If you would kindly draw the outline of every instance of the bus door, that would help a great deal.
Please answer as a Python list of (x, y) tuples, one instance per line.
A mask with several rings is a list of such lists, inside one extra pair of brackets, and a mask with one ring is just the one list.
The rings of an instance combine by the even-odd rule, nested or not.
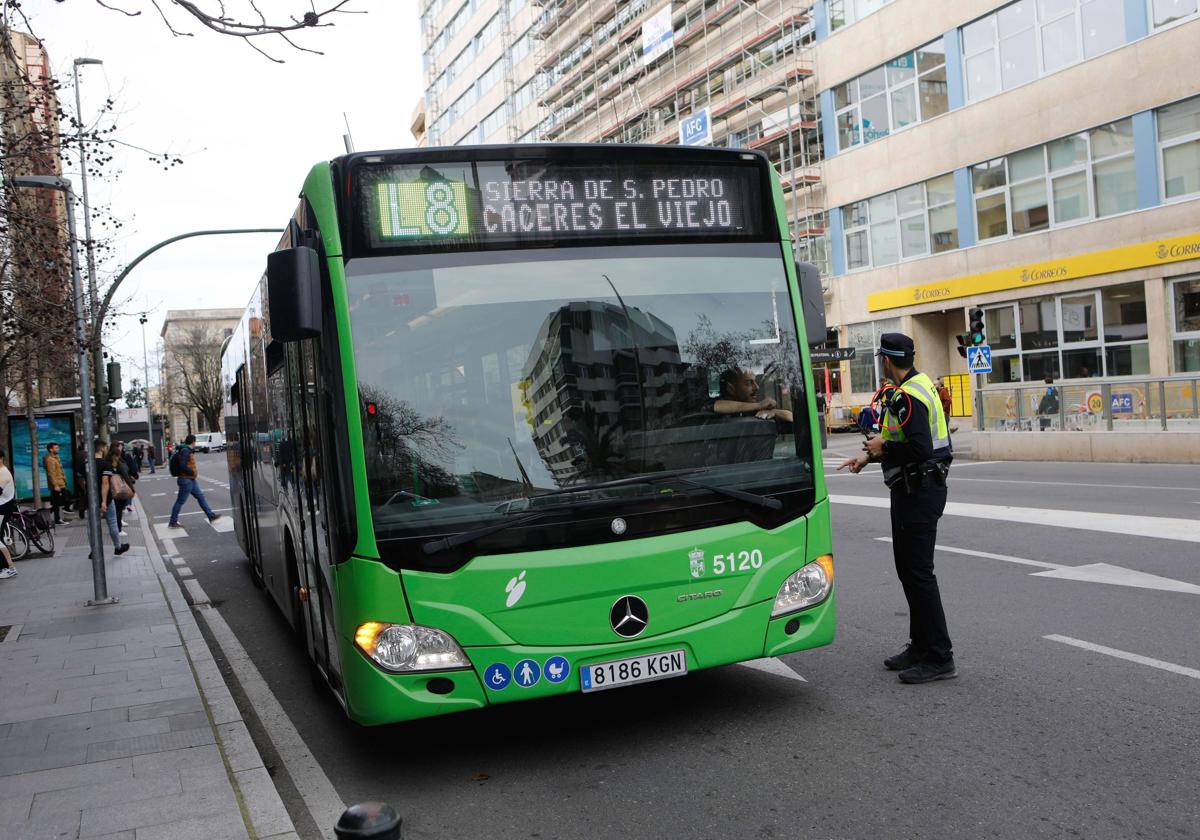
[(255, 576), (261, 579), (262, 571), (258, 526), (258, 513), (255, 498), (254, 466), (256, 453), (253, 424), (253, 405), (246, 365), (242, 364), (235, 374), (236, 386), (240, 404), (237, 417), (239, 456), (239, 477), (240, 491), (238, 495), (238, 503), (245, 529), (245, 548)]
[(296, 483), (298, 495), (297, 512), (301, 521), (303, 578), (309, 593), (307, 604), (308, 625), (312, 629), (314, 659), (335, 682), (338, 664), (333, 661), (336, 636), (333, 621), (330, 574), (331, 558), (324, 476), (327, 470), (322, 461), (321, 431), (318, 418), (319, 384), (317, 370), (315, 341), (307, 340), (288, 345), (289, 378), (293, 385), (290, 390)]

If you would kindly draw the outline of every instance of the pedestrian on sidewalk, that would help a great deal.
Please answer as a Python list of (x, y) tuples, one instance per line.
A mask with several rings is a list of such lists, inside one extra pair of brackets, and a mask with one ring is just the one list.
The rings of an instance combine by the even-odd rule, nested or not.
[[(132, 460), (130, 455), (125, 451), (123, 441), (114, 441), (108, 449), (107, 454), (114, 475), (119, 476), (129, 489), (135, 492), (134, 486), (137, 479), (136, 470), (132, 468)], [(113, 494), (115, 500), (118, 531), (121, 536), (127, 535), (124, 524), (124, 516), (126, 508), (132, 504), (132, 497), (125, 499)]]
[(156, 454), (154, 445), (151, 444), (145, 448), (150, 470), (150, 474), (155, 474), (156, 470)]
[[(949, 424), (952, 414), (953, 400), (951, 391), (944, 381), (944, 377), (939, 376), (936, 382), (937, 394), (942, 406), (945, 418)], [(957, 427), (952, 427), (948, 430), (952, 433), (957, 432)]]
[(6, 464), (6, 453), (0, 449), (0, 530), (9, 523), (10, 518), (17, 510), (16, 490), (13, 476)]
[(198, 471), (192, 448), (195, 442), (195, 434), (189, 434), (185, 439), (184, 444), (176, 448), (169, 463), (170, 472), (177, 477), (178, 494), (170, 515), (169, 528), (182, 528), (178, 521), (180, 511), (189, 496), (195, 497), (210, 522), (220, 518), (219, 514), (214, 513), (210, 507), (198, 482)]
[(74, 509), (78, 512), (78, 519), (84, 519), (87, 513), (88, 505), (88, 491), (86, 467), (87, 453), (82, 447), (76, 447), (73, 458), (73, 469), (75, 484), (75, 496), (73, 501)]
[(55, 524), (63, 524), (60, 510), (68, 505), (69, 498), (66, 492), (66, 482), (65, 473), (59, 455), (59, 443), (47, 443), (47, 453), (43, 459), (43, 465), (45, 469), (50, 490), (50, 500)]
[(884, 480), (890, 491), (891, 534), (895, 566), (909, 609), (909, 643), (898, 653), (883, 660), (886, 669), (898, 671), (901, 683), (914, 684), (956, 678), (957, 672), (934, 566), (937, 522), (944, 512), (948, 493), (946, 480), (953, 457), (945, 414), (931, 378), (914, 369), (915, 346), (911, 338), (901, 333), (883, 333), (878, 352), (885, 374), (900, 384), (885, 400), (881, 421), (881, 434), (865, 442), (864, 453), (838, 466), (857, 474), (870, 462), (882, 462)]
[(5, 579), (14, 577), (18, 574), (7, 546), (0, 542), (0, 560), (5, 568), (0, 569), (0, 579)]
[(100, 515), (105, 517), (114, 546), (114, 554), (121, 554), (129, 550), (130, 545), (121, 541), (120, 529), (117, 520), (117, 507), (112, 480), (115, 474), (111, 449), (106, 450), (103, 440), (96, 440), (94, 450), (97, 479), (97, 495)]

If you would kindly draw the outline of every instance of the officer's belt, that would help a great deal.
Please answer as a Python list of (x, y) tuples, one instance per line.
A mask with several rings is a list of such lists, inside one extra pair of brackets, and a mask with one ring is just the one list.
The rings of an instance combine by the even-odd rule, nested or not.
[(883, 471), (884, 480), (887, 487), (892, 488), (901, 484), (907, 492), (914, 492), (919, 489), (945, 485), (950, 465), (948, 461), (931, 461), (914, 464), (909, 464), (886, 467)]

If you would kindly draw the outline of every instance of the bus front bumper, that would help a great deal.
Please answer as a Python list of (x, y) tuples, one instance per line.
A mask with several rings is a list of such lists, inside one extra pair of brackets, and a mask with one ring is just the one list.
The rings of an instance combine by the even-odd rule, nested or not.
[[(688, 672), (823, 646), (833, 641), (836, 615), (836, 588), (823, 603), (798, 612), (771, 619), (772, 602), (766, 601), (730, 611), (716, 618), (660, 635), (603, 645), (571, 646), (485, 646), (464, 648), (474, 668), (454, 671), (396, 674), (383, 671), (349, 643), (343, 653), (346, 705), (351, 718), (363, 725), (378, 725), (581, 691), (580, 666), (671, 650), (685, 650)], [(512, 677), (500, 688), (484, 687), (484, 674), (497, 665), (512, 676), (529, 660), (539, 676), (528, 687)], [(545, 673), (547, 661), (560, 656), (570, 665), (565, 677), (554, 683)]]

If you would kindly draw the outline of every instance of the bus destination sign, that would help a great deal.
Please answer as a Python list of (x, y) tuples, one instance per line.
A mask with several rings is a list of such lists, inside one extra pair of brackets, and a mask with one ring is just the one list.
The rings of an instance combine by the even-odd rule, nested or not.
[(517, 247), (575, 240), (618, 239), (746, 239), (763, 235), (761, 173), (757, 166), (682, 165), (677, 163), (617, 164), (585, 164), (542, 161), (536, 163), (479, 161), (448, 164), (397, 165), (366, 168), (359, 176), (359, 197), (372, 249), (416, 247), (454, 250), (498, 246)]

